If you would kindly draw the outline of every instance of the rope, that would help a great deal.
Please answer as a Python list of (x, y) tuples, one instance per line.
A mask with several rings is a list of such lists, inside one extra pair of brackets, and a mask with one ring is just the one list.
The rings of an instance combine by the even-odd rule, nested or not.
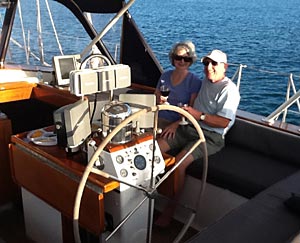
[(26, 39), (24, 27), (23, 22), (23, 20), (21, 6), (21, 2), (19, 2), (18, 7), (18, 11), (21, 25), (22, 33), (23, 41), (24, 45), (23, 43), (24, 47), (23, 45), (25, 51), (26, 59), (26, 63), (29, 64), (29, 53), (28, 55), (29, 48), (27, 51), (26, 43)]
[(59, 40), (58, 37), (55, 25), (53, 20), (51, 11), (49, 5), (48, 0), (45, 0), (46, 5), (49, 16), (51, 23), (55, 36), (56, 41), (58, 45), (59, 50), (60, 50), (61, 55), (63, 55), (63, 51)]
[(40, 4), (39, 0), (36, 0), (37, 14), (37, 26), (38, 38), (39, 46), (40, 60), (43, 65), (44, 63), (44, 57), (43, 46), (42, 29), (41, 19), (40, 8)]
[(93, 45), (95, 45), (109, 30), (119, 19), (131, 6), (134, 2), (136, 0), (130, 0), (115, 16), (106, 26), (92, 41), (82, 52), (81, 55), (81, 57), (86, 55), (89, 52)]

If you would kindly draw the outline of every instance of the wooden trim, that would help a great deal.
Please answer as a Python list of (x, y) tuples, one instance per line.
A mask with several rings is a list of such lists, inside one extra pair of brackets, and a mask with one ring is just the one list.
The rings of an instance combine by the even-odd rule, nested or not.
[(25, 81), (23, 82), (16, 82), (0, 83), (0, 103), (15, 101), (20, 100), (29, 99), (31, 95), (34, 86), (35, 88), (37, 84), (33, 83), (29, 83)]
[[(75, 198), (78, 186), (78, 182), (75, 178), (77, 177), (68, 176), (45, 163), (44, 163), (37, 157), (35, 157), (31, 154), (23, 150), (18, 145), (11, 144), (10, 148), (12, 161), (11, 162), (13, 176), (18, 184), (26, 189), (56, 209), (68, 218), (72, 219), (74, 203)], [(104, 231), (105, 226), (104, 213), (104, 202), (102, 193), (98, 193), (86, 187), (83, 194), (80, 211), (79, 222), (82, 226), (97, 235)]]
[(286, 123), (279, 121), (274, 121), (274, 123), (273, 124), (269, 124), (269, 123), (263, 120), (266, 117), (248, 112), (240, 110), (238, 110), (237, 113), (237, 118), (251, 122), (253, 122), (257, 124), (279, 130), (284, 132), (289, 133), (300, 136), (300, 127), (295, 125)]
[[(152, 141), (153, 137), (152, 133), (144, 133), (138, 137), (134, 135), (132, 141), (128, 142), (124, 144), (108, 144), (106, 147), (111, 153), (114, 152), (125, 149), (132, 146), (136, 144), (138, 144), (142, 143), (151, 139)], [(100, 142), (99, 143), (100, 145)]]
[(40, 84), (34, 88), (32, 92), (31, 97), (55, 106), (59, 107), (73, 103), (79, 100), (80, 98), (70, 93), (69, 90), (55, 88), (47, 85)]
[(136, 90), (141, 90), (147, 92), (153, 93), (155, 92), (155, 88), (148, 86), (143, 85), (134, 83), (132, 83), (130, 87), (131, 89)]
[(0, 205), (3, 204), (13, 201), (14, 201), (20, 196), (20, 192), (17, 186), (14, 182), (12, 178), (10, 164), (8, 146), (12, 132), (11, 121), (8, 119), (0, 119), (0, 156), (1, 154), (0, 163)]
[[(16, 183), (29, 191), (62, 213), (62, 218), (66, 216), (66, 219), (72, 220), (74, 203), (79, 183), (84, 171), (86, 162), (86, 158), (82, 153), (78, 153), (71, 156), (66, 153), (64, 149), (57, 146), (38, 146), (26, 140), (27, 132), (11, 136), (10, 152), (11, 160), (12, 175)], [(107, 193), (119, 187), (119, 183), (92, 173), (89, 176), (82, 198), (80, 209), (79, 224), (90, 232), (97, 235), (104, 231), (105, 226), (104, 211), (104, 193)], [(69, 238), (71, 234), (69, 231), (70, 226), (66, 220), (63, 227), (64, 237)], [(44, 129), (49, 130), (53, 129), (53, 125)]]
[[(76, 153), (73, 155), (68, 155), (65, 151), (65, 149), (57, 146), (41, 146), (35, 145), (31, 142), (27, 141), (26, 138), (27, 132), (21, 134), (15, 135), (11, 137), (11, 142), (20, 146), (25, 150), (29, 151), (32, 155), (41, 156), (44, 160), (48, 160), (50, 161), (60, 168), (69, 172), (80, 178), (85, 170), (85, 166), (87, 162), (86, 156), (82, 153)], [(106, 193), (119, 187), (119, 183), (110, 179), (105, 178), (99, 175), (91, 173), (88, 179), (88, 182), (92, 183), (96, 186), (102, 189), (104, 193)], [(50, 128), (44, 128), (49, 129)]]
[(62, 230), (62, 234), (63, 242), (75, 242), (75, 238), (74, 237), (72, 220), (66, 217), (62, 214), (61, 216)]

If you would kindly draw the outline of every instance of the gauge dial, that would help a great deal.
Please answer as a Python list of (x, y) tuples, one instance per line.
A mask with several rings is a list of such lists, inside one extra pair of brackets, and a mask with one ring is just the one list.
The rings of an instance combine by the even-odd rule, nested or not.
[(135, 156), (134, 160), (134, 164), (136, 168), (140, 170), (144, 170), (146, 167), (146, 161), (145, 157), (141, 155), (136, 155), (138, 156)]
[(159, 156), (154, 156), (154, 162), (157, 164), (159, 164), (161, 159), (160, 158)]
[(153, 144), (152, 142), (149, 146), (149, 148), (152, 152), (153, 150)]
[(128, 175), (128, 171), (125, 169), (121, 169), (120, 171), (120, 175), (123, 177), (127, 177)]
[(123, 156), (119, 155), (116, 157), (116, 161), (118, 164), (122, 164), (124, 161), (124, 160)]

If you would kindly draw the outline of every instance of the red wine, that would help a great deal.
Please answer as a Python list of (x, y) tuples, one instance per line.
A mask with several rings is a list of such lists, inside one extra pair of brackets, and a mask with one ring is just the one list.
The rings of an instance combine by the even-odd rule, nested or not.
[(165, 97), (167, 97), (169, 95), (170, 91), (171, 90), (164, 90), (166, 91), (161, 91), (161, 95)]

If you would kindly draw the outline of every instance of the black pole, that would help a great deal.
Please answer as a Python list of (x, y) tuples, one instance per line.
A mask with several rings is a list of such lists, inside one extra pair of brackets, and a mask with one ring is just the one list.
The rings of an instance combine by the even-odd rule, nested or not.
[(1, 3), (1, 7), (3, 7), (3, 6), (7, 8), (6, 11), (3, 23), (1, 35), (0, 46), (0, 68), (2, 68), (4, 67), (4, 63), (8, 48), (12, 30), (13, 24), (15, 17), (16, 9), (18, 2), (18, 0), (12, 0), (4, 3)]

